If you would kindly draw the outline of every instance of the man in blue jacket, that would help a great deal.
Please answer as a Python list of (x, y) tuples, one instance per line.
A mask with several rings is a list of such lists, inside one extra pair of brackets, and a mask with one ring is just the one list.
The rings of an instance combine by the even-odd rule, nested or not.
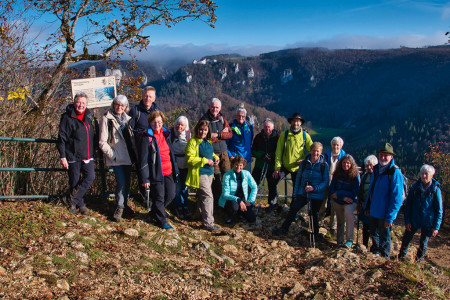
[(244, 169), (251, 172), (251, 166), (252, 158), (251, 147), (254, 135), (253, 126), (250, 122), (246, 120), (247, 116), (247, 112), (245, 108), (239, 106), (236, 112), (236, 118), (230, 126), (232, 133), (232, 138), (226, 141), (228, 154), (231, 160), (238, 155), (241, 155), (247, 162), (247, 163)]
[(395, 155), (391, 144), (387, 143), (379, 151), (379, 162), (374, 168), (367, 197), (364, 208), (365, 214), (370, 216), (370, 225), (371, 235), (373, 243), (372, 252), (383, 256), (389, 259), (390, 255), (390, 248), (391, 240), (390, 235), (393, 222), (395, 220), (403, 202), (403, 176), (399, 168), (395, 165), (393, 157)]

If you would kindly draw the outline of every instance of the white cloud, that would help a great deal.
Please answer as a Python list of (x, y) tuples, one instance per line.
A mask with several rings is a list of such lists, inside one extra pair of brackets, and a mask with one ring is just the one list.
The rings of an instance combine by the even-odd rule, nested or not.
[(191, 62), (195, 59), (198, 60), (205, 56), (224, 54), (239, 54), (243, 56), (253, 56), (268, 52), (279, 50), (281, 47), (269, 46), (255, 46), (251, 45), (235, 46), (231, 46), (224, 44), (209, 44), (205, 45), (183, 44), (163, 44), (159, 45), (150, 45), (147, 50), (136, 54), (136, 59), (150, 61), (163, 66), (174, 65), (177, 67)]
[(450, 3), (448, 4), (447, 5), (443, 7), (442, 15), (442, 19), (445, 20), (450, 19)]
[(331, 38), (317, 41), (302, 41), (286, 45), (286, 48), (309, 47), (322, 47), (332, 49), (384, 49), (399, 48), (400, 46), (411, 47), (418, 47), (442, 45), (448, 42), (444, 32), (438, 32), (432, 36), (416, 35), (406, 35), (391, 37), (375, 37), (359, 35), (338, 35)]

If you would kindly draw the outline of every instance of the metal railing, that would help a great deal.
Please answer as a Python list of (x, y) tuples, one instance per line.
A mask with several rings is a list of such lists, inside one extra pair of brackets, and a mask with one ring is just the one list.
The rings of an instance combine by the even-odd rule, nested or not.
[[(107, 190), (106, 175), (108, 172), (113, 173), (113, 168), (104, 168), (103, 156), (101, 151), (99, 151), (99, 160), (100, 168), (94, 169), (101, 174), (102, 195), (90, 195), (87, 197), (115, 197), (114, 193), (108, 193)], [(0, 172), (40, 172), (38, 171), (48, 172), (52, 171), (67, 172), (67, 170), (63, 168), (43, 168), (23, 167), (19, 168), (6, 167), (0, 168)], [(0, 141), (19, 142), (55, 143), (57, 141), (52, 139), (32, 138), (0, 137)], [(0, 195), (0, 200), (13, 199), (42, 199), (59, 198), (64, 195), (20, 195), (8, 196)], [(448, 200), (448, 195), (450, 192), (441, 188), (443, 200), (443, 223), (450, 226), (450, 222), (446, 220), (447, 213), (450, 209), (450, 204)], [(285, 198), (287, 199), (292, 198), (292, 194), (287, 194), (288, 188), (288, 181), (292, 181), (290, 177), (285, 177), (284, 180), (285, 195), (279, 195), (280, 198)], [(418, 179), (406, 176), (411, 182), (415, 182)], [(267, 196), (264, 193), (263, 196)]]

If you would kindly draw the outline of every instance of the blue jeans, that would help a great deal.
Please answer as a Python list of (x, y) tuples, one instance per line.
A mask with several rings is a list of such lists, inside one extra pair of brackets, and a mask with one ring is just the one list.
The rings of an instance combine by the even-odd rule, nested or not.
[(387, 228), (384, 226), (385, 220), (381, 219), (370, 217), (370, 227), (372, 240), (373, 246), (372, 244), (371, 251), (375, 254), (380, 254), (388, 259), (390, 258), (391, 238), (390, 234), (392, 226)]
[[(419, 244), (419, 248), (417, 252), (415, 260), (417, 261), (421, 261), (426, 253), (427, 249), (428, 240), (431, 235), (431, 230), (428, 230), (424, 228), (421, 228), (421, 232)], [(399, 255), (399, 257), (406, 257), (411, 242), (413, 238), (415, 233), (417, 232), (418, 228), (411, 227), (411, 231), (408, 231), (406, 229), (402, 239), (402, 243)]]
[(177, 185), (176, 190), (175, 204), (177, 208), (186, 207), (188, 206), (188, 200), (189, 192), (187, 187), (185, 183), (188, 171), (187, 167), (186, 169), (179, 169), (179, 173)]
[(92, 160), (87, 163), (80, 161), (69, 163), (68, 176), (69, 174), (69, 192), (72, 196), (72, 200), (74, 205), (81, 207), (85, 206), (84, 200), (83, 198), (85, 194), (94, 181), (95, 177), (94, 161)]
[(130, 189), (131, 174), (132, 166), (130, 165), (120, 165), (118, 166), (114, 166), (112, 167), (114, 171), (115, 175), (116, 185), (115, 195), (116, 199), (116, 204), (123, 207), (127, 206)]

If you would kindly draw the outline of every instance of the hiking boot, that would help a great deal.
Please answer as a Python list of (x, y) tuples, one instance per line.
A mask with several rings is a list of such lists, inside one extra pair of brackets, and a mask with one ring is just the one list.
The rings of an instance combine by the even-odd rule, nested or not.
[(117, 206), (117, 207), (113, 216), (113, 221), (116, 222), (120, 222), (122, 215), (124, 211), (124, 207), (122, 206)]
[(192, 217), (192, 215), (188, 207), (186, 206), (182, 208), (184, 209), (183, 210), (184, 216), (186, 220), (190, 220)]
[(76, 206), (75, 205), (71, 205), (68, 207), (68, 211), (73, 214), (76, 215), (78, 211), (77, 210)]
[(68, 208), (69, 212), (76, 215), (78, 211), (77, 210), (76, 206), (73, 201), (73, 193), (71, 194), (69, 194), (64, 197), (63, 196), (63, 200), (64, 204), (68, 206)]
[(278, 205), (276, 204), (271, 204), (263, 210), (267, 213), (273, 212), (272, 211), (276, 210)]
[(272, 230), (272, 234), (276, 236), (282, 236), (287, 234), (287, 230), (284, 229), (280, 227), (281, 228), (275, 228)]
[(166, 223), (162, 225), (161, 228), (167, 230), (174, 230), (174, 227), (168, 223)]
[(204, 226), (203, 227), (204, 229), (212, 232), (217, 232), (221, 230), (217, 225), (213, 224), (214, 225)]
[(346, 248), (351, 249), (353, 246), (353, 242), (350, 240), (347, 241), (347, 242), (343, 244), (343, 247)]
[(88, 215), (88, 211), (89, 212), (86, 206), (83, 206), (79, 208), (79, 210), (82, 215)]
[(182, 207), (175, 207), (174, 211), (176, 216), (180, 219), (184, 220), (185, 218), (184, 212)]
[(134, 212), (132, 208), (127, 205), (126, 204), (123, 211), (123, 215), (128, 217), (132, 217), (134, 216)]

